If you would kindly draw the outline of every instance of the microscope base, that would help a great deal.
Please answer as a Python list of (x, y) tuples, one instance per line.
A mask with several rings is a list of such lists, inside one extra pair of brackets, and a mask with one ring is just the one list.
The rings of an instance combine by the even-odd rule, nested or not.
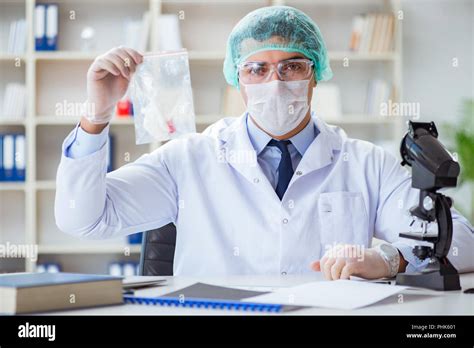
[(459, 275), (456, 270), (451, 264), (447, 265), (441, 264), (438, 270), (428, 269), (419, 273), (415, 273), (411, 274), (403, 273), (398, 274), (396, 278), (396, 284), (400, 285), (426, 288), (428, 289), (444, 291), (459, 290), (461, 289)]

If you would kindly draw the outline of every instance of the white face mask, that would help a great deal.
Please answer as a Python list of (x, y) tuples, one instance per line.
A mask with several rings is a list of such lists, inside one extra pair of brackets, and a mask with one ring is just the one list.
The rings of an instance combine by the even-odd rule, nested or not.
[(309, 110), (308, 99), (308, 90), (309, 80), (289, 81), (274, 80), (270, 82), (257, 84), (248, 84), (244, 85), (247, 97), (247, 111), (261, 128), (270, 134), (278, 136), (284, 135), (293, 130), (301, 123)]

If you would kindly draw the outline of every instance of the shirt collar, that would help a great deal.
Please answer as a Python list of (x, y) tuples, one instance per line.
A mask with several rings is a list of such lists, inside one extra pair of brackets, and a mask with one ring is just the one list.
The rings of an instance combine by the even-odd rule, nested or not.
[[(307, 149), (317, 136), (319, 132), (312, 118), (310, 120), (303, 130), (289, 139), (295, 147), (301, 156), (303, 156)], [(246, 118), (248, 134), (251, 142), (258, 156), (272, 138), (266, 133), (255, 125), (255, 123), (250, 119), (247, 113)]]

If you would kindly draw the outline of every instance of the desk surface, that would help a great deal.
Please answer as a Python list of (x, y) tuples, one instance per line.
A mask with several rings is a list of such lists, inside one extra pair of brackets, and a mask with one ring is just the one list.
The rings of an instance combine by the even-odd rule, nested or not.
[[(358, 315), (474, 315), (474, 294), (466, 294), (461, 291), (451, 291), (449, 292), (440, 292), (435, 296), (404, 294), (402, 304), (399, 295), (394, 295), (371, 306), (354, 310), (342, 310), (319, 308), (311, 308), (285, 313), (285, 315), (339, 315), (343, 314)], [(277, 276), (233, 276), (214, 278), (172, 277), (163, 277), (167, 279), (166, 285), (141, 290), (135, 294), (141, 296), (157, 296), (179, 289), (197, 282), (201, 282), (224, 286), (246, 288), (260, 290), (269, 290), (281, 287), (292, 286), (309, 282), (322, 280), (320, 272), (313, 275), (299, 276), (295, 275)], [(201, 315), (223, 315), (227, 314), (236, 315), (248, 315), (254, 313), (231, 311), (152, 306), (126, 304), (122, 305), (67, 311), (50, 312), (51, 315), (188, 315), (196, 314)], [(474, 273), (461, 275), (461, 285), (463, 290), (474, 287)]]

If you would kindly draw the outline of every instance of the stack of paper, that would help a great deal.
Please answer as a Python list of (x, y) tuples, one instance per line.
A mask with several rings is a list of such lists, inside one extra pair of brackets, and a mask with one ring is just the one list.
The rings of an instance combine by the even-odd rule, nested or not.
[(27, 28), (26, 27), (26, 20), (20, 19), (21, 20), (12, 21), (10, 24), (9, 38), (8, 41), (7, 53), (12, 54), (21, 54), (25, 53)]
[(319, 307), (339, 309), (355, 309), (368, 306), (407, 289), (405, 286), (401, 286), (344, 280), (339, 280), (335, 281), (321, 281), (313, 282), (297, 286), (279, 289), (274, 292), (253, 297), (246, 298), (245, 301), (250, 302), (267, 303), (289, 305)]
[(25, 85), (18, 83), (8, 83), (6, 86), (3, 98), (3, 106), (0, 114), (0, 118), (13, 118), (17, 119), (20, 118), (24, 118), (26, 113), (26, 89)]

